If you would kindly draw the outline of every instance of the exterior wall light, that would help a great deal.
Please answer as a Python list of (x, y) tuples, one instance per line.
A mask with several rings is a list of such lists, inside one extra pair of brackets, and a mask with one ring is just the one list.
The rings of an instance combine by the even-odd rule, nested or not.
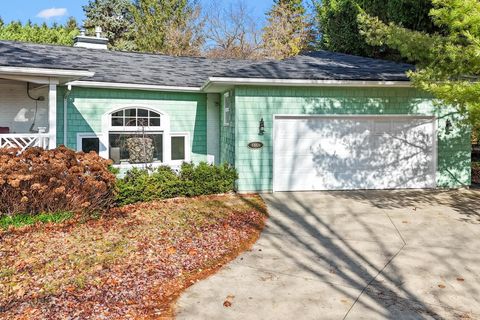
[(265, 126), (263, 117), (260, 121), (259, 126), (259, 135), (263, 135), (265, 132)]
[(447, 119), (446, 121), (445, 128), (445, 132), (447, 135), (451, 133), (452, 127), (452, 123), (450, 119)]

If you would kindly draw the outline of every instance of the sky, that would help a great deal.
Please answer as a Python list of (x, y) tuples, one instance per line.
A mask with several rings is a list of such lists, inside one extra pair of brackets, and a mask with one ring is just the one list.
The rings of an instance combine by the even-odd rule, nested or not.
[[(54, 22), (64, 23), (69, 16), (74, 16), (80, 24), (84, 17), (82, 8), (89, 0), (0, 0), (0, 17), (7, 23), (13, 20), (19, 20), (24, 22), (29, 19), (35, 23), (41, 23), (46, 22), (50, 24)], [(265, 12), (271, 7), (273, 1), (267, 0), (240, 0), (246, 3), (247, 6), (255, 17), (263, 20)], [(224, 5), (228, 5), (233, 2), (234, 3), (239, 0), (217, 0)], [(199, 0), (203, 3), (208, 3), (208, 0)]]

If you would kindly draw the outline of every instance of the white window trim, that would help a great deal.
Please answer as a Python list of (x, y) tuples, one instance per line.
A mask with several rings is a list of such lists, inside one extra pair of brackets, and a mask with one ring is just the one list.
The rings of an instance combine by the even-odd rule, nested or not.
[[(113, 111), (108, 114), (109, 118), (109, 122), (108, 125), (109, 131), (128, 132), (142, 132), (144, 129), (146, 132), (151, 131), (165, 131), (165, 126), (164, 121), (170, 120), (164, 113), (157, 110), (151, 107), (142, 106), (138, 106), (134, 105), (134, 106), (120, 108)], [(143, 109), (148, 111), (152, 111), (160, 115), (160, 126), (113, 126), (111, 121), (113, 113), (129, 109)], [(135, 117), (138, 118), (138, 115)]]
[[(109, 132), (141, 132), (142, 127), (117, 127), (111, 126), (111, 114), (123, 109), (136, 108), (151, 110), (160, 114), (161, 122), (161, 127), (143, 127), (147, 135), (148, 132), (163, 133), (163, 162), (159, 163), (152, 163), (155, 165), (162, 164), (160, 165), (176, 166), (180, 165), (184, 162), (191, 162), (191, 145), (190, 132), (170, 132), (170, 119), (169, 115), (162, 111), (160, 107), (152, 105), (139, 103), (132, 103), (124, 104), (120, 103), (108, 110), (102, 117), (102, 134), (100, 141), (106, 148), (102, 151), (101, 149), (100, 156), (109, 160)], [(186, 136), (185, 149), (186, 147), (185, 160), (171, 160), (171, 136)], [(134, 164), (127, 165), (133, 168)], [(120, 165), (115, 165), (113, 166), (117, 167)]]
[(103, 134), (98, 134), (91, 132), (79, 132), (81, 133), (77, 133), (76, 144), (76, 148), (78, 152), (82, 151), (82, 140), (85, 138), (98, 138), (99, 140), (99, 156), (100, 154), (103, 158), (103, 155), (106, 149), (106, 147), (104, 143), (102, 138)]
[(226, 92), (223, 96), (223, 124), (225, 127), (230, 126), (231, 114), (231, 107), (230, 92)]
[[(185, 159), (181, 160), (170, 160), (170, 164), (174, 166), (176, 166), (180, 165), (184, 162), (191, 162), (191, 156), (190, 137), (190, 133), (188, 132), (172, 132), (170, 135), (170, 143), (172, 137), (184, 137), (185, 139), (185, 146), (184, 144), (185, 152)], [(171, 157), (171, 148), (170, 151), (169, 157)]]
[[(108, 141), (110, 138), (110, 134), (137, 134), (140, 138), (143, 132), (135, 131), (109, 130), (108, 133)], [(162, 135), (162, 139), (163, 143), (165, 141), (164, 132), (162, 131), (155, 130), (151, 130), (149, 131), (145, 131), (145, 135)], [(131, 166), (132, 168), (136, 166), (141, 167), (146, 165), (144, 164), (139, 164), (129, 163), (125, 164), (119, 163), (121, 164), (113, 164), (114, 167), (126, 167)], [(147, 165), (155, 164), (159, 165), (160, 164), (165, 164), (164, 161), (157, 161), (159, 160), (150, 163), (147, 163)], [(165, 159), (165, 155), (162, 154), (163, 159)], [(165, 148), (163, 148), (162, 152), (165, 152)], [(108, 143), (109, 148), (110, 147), (110, 143)], [(110, 158), (110, 154), (109, 153), (108, 158)], [(120, 127), (115, 127), (118, 128)]]
[[(170, 135), (170, 117), (157, 106), (141, 103), (127, 103), (119, 103), (107, 111), (102, 117), (102, 128), (103, 138), (102, 142), (106, 147), (103, 153), (99, 154), (104, 158), (109, 159), (109, 132), (141, 132), (143, 129), (148, 135), (148, 132), (155, 132), (163, 134), (163, 160), (162, 164), (166, 165), (170, 165), (170, 155), (171, 151), (169, 133)], [(153, 111), (160, 114), (161, 122), (159, 127), (152, 127), (148, 126), (142, 127), (135, 126), (129, 127), (116, 127), (111, 125), (111, 117), (114, 112), (130, 108), (145, 109)], [(133, 168), (133, 164), (130, 164)], [(113, 165), (116, 167), (119, 165)]]

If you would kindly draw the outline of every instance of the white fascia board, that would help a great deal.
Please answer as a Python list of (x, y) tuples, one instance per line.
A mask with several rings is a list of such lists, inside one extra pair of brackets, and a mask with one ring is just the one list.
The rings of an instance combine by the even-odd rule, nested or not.
[[(49, 77), (44, 77), (28, 75), (21, 75), (1, 74), (0, 72), (0, 78), (4, 80), (10, 80), (24, 82), (28, 82), (43, 85), (50, 84), (51, 82), (51, 78)], [(34, 89), (33, 87), (32, 90)]]
[(21, 75), (41, 76), (48, 77), (64, 77), (73, 78), (92, 77), (95, 73), (90, 71), (84, 70), (60, 69), (37, 68), (25, 67), (18, 67), (0, 66), (0, 74)]
[(170, 86), (138, 84), (120, 83), (104, 82), (82, 81), (74, 81), (66, 84), (69, 85), (79, 87), (101, 88), (108, 89), (130, 89), (135, 90), (158, 91), (183, 92), (201, 92), (201, 87), (192, 87)]
[(210, 77), (201, 90), (206, 90), (215, 85), (267, 85), (290, 86), (328, 86), (337, 87), (335, 86), (352, 87), (410, 87), (411, 85), (410, 81), (392, 81), (348, 80), (320, 80), (298, 79), (275, 79), (253, 78), (239, 78), (217, 77)]

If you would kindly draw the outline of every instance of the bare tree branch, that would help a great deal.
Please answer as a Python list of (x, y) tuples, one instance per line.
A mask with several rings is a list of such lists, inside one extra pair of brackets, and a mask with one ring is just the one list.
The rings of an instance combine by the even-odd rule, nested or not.
[(227, 7), (220, 5), (218, 1), (214, 0), (211, 4), (210, 8), (205, 12), (206, 34), (207, 43), (205, 53), (208, 57), (227, 58), (250, 59), (256, 59), (261, 57), (262, 39), (261, 32), (261, 25), (253, 18), (249, 9), (244, 2), (239, 0), (235, 3)]

